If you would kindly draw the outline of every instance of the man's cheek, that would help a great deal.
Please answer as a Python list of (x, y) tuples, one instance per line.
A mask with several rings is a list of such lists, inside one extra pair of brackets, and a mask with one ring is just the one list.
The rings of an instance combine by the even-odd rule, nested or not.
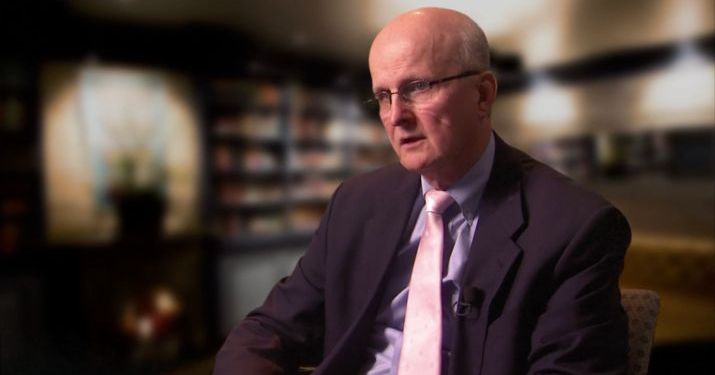
[(420, 110), (416, 112), (419, 117), (420, 118), (424, 121), (434, 122), (435, 120), (439, 118), (439, 114), (441, 110), (440, 108), (435, 108), (435, 106), (428, 106), (430, 107), (426, 107), (420, 108)]

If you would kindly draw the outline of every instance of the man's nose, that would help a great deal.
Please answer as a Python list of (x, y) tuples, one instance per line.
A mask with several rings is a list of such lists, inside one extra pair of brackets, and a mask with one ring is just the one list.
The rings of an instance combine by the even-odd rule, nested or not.
[(391, 104), (387, 114), (388, 123), (392, 126), (403, 126), (409, 118), (410, 114), (410, 108), (409, 104), (404, 101), (399, 95), (394, 95), (392, 98)]

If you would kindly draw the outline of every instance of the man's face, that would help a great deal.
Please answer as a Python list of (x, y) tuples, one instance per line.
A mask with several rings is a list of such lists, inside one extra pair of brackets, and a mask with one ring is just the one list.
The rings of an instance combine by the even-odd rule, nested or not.
[[(387, 111), (381, 111), (380, 116), (391, 144), (398, 156), (401, 163), (406, 169), (418, 172), (429, 177), (460, 170), (465, 163), (472, 165), (480, 155), (474, 155), (478, 137), (479, 114), (478, 109), (479, 93), (477, 87), (479, 75), (437, 84), (429, 90), (435, 90), (428, 101), (419, 103), (406, 103), (397, 95), (392, 95), (392, 104)], [(417, 80), (434, 80), (461, 73), (466, 69), (453, 59), (458, 52), (454, 47), (456, 43), (447, 36), (438, 36), (428, 32), (420, 33), (398, 31), (380, 34), (371, 48), (369, 63), (374, 93), (385, 89), (395, 93), (402, 85)]]

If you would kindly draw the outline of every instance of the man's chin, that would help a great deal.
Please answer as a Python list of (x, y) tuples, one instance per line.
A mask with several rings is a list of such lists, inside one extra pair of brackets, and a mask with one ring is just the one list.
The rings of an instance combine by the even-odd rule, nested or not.
[(418, 173), (422, 173), (426, 169), (428, 165), (424, 161), (411, 159), (412, 158), (400, 158), (400, 163), (403, 167), (409, 171)]

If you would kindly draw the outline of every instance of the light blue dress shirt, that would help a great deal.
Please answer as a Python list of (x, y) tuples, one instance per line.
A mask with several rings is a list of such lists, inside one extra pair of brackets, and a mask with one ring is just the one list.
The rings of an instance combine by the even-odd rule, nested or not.
[[(443, 334), (442, 343), (443, 355), (442, 372), (446, 374), (452, 336), (450, 329), (455, 318), (455, 310), (459, 299), (463, 268), (466, 261), (475, 234), (478, 221), (478, 206), (492, 167), (494, 156), (494, 138), (492, 134), (483, 155), (465, 175), (453, 186), (447, 190), (456, 203), (449, 207), (443, 215), (446, 225), (444, 251), (446, 270), (443, 270), (442, 288), (443, 302)], [(415, 255), (425, 224), (424, 195), (432, 188), (424, 177), (421, 178), (422, 192), (414, 203), (410, 222), (414, 222), (414, 216), (418, 216), (408, 242), (398, 250), (396, 258), (389, 271), (391, 278), (387, 281), (383, 299), (380, 304), (368, 347), (368, 361), (360, 373), (371, 375), (395, 375), (397, 371), (402, 341), (402, 334), (408, 291), (408, 284)]]

